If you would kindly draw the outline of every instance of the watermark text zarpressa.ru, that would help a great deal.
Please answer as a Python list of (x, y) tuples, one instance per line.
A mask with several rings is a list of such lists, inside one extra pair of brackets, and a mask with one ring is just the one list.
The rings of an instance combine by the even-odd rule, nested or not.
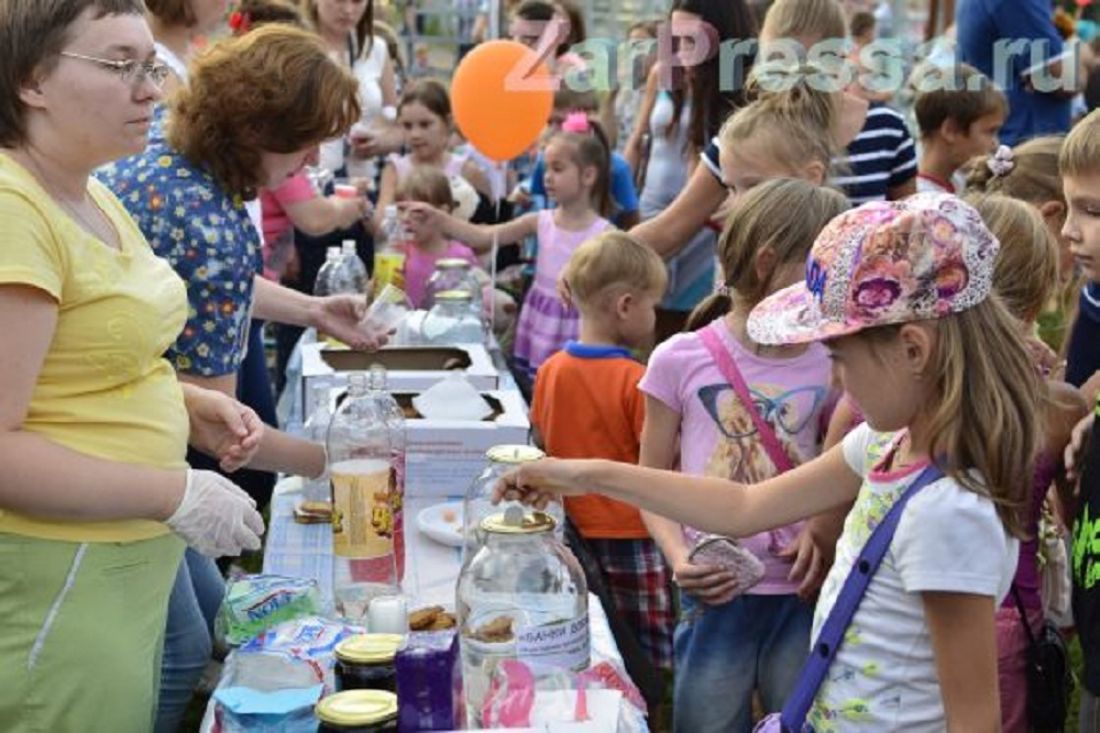
[[(824, 39), (807, 49), (795, 39), (770, 40), (763, 49), (756, 39), (728, 39), (720, 42), (712, 26), (700, 21), (659, 24), (657, 39), (623, 41), (594, 37), (570, 47), (570, 52), (584, 60), (584, 66), (542, 76), (535, 74), (536, 63), (552, 59), (563, 35), (561, 22), (528, 23), (526, 33), (536, 58), (518, 63), (505, 82), (515, 91), (569, 88), (580, 92), (644, 88), (645, 80), (642, 71), (653, 58), (660, 62), (659, 87), (670, 88), (682, 82), (683, 70), (695, 69), (716, 60), (720, 92), (737, 92), (743, 88), (753, 66), (757, 84), (767, 91), (780, 91), (804, 79), (812, 88), (829, 93), (858, 85), (874, 93), (894, 93), (908, 87), (913, 92), (979, 90), (987, 81), (981, 77), (964, 78), (951, 63), (942, 67), (926, 66), (913, 75), (913, 67), (938, 49), (936, 40), (914, 46), (895, 39), (879, 39), (855, 52), (849, 39)], [(1055, 53), (1049, 41), (1006, 37), (993, 42), (993, 84), (1002, 89), (1024, 87), (1040, 93), (1071, 93), (1079, 90), (1081, 73), (1077, 43), (1067, 43), (1062, 53)]]

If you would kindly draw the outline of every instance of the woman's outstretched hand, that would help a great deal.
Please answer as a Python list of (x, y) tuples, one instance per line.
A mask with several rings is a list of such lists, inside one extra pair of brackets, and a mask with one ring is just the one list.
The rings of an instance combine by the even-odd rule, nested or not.
[(500, 478), (494, 490), (493, 497), (494, 504), (504, 500), (518, 501), (544, 511), (549, 503), (561, 496), (577, 496), (586, 493), (583, 487), (585, 472), (599, 461), (585, 460), (569, 460), (547, 458), (527, 463)]

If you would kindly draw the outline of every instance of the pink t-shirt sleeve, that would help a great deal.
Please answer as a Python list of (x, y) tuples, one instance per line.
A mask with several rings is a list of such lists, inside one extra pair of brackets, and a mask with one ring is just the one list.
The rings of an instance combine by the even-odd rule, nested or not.
[(476, 267), (480, 266), (477, 256), (471, 248), (464, 244), (456, 240), (450, 240), (445, 256), (448, 258), (455, 258), (464, 260)]
[(272, 191), (273, 196), (282, 207), (310, 200), (316, 196), (314, 189), (307, 176), (303, 173), (297, 173), (289, 178), (283, 183)]
[(642, 392), (658, 400), (677, 413), (683, 413), (683, 400), (680, 375), (684, 374), (684, 358), (683, 349), (686, 338), (690, 338), (690, 334), (681, 334), (675, 336), (658, 346), (651, 355), (646, 371), (638, 386)]

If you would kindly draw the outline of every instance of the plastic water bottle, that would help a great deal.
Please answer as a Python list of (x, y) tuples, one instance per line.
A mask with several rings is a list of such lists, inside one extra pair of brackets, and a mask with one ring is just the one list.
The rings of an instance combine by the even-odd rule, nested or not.
[(400, 222), (396, 205), (389, 205), (385, 207), (383, 218), (375, 245), (374, 277), (376, 293), (389, 284), (404, 290), (404, 271), (408, 236)]
[[(303, 432), (306, 438), (312, 442), (324, 444), (327, 440), (327, 436), (333, 415), (330, 404), (330, 385), (325, 383), (311, 385), (313, 410), (303, 427)], [(323, 476), (317, 479), (305, 479), (303, 483), (303, 501), (308, 502), (328, 503), (330, 498), (330, 491), (327, 477)]]
[[(354, 242), (348, 241), (338, 251), (337, 258), (329, 276), (328, 286), (330, 295), (345, 294), (365, 294), (366, 280), (365, 269), (354, 250)], [(347, 244), (351, 245), (350, 257), (348, 250)]]
[(338, 292), (349, 292), (357, 294), (366, 294), (369, 282), (369, 275), (365, 265), (358, 255), (355, 241), (350, 239), (342, 241), (340, 263), (337, 271), (341, 273), (340, 284), (347, 289)]
[(337, 267), (341, 258), (341, 252), (339, 248), (335, 247), (328, 247), (326, 250), (326, 258), (325, 262), (319, 270), (314, 285), (313, 294), (319, 297), (330, 295), (333, 291), (332, 286), (333, 274)]
[(381, 377), (358, 372), (350, 374), (347, 397), (332, 419), (328, 435), (328, 450), (332, 491), (333, 559), (333, 591), (337, 615), (351, 623), (364, 624), (371, 601), (375, 598), (400, 595), (395, 548), (396, 516), (402, 505), (395, 455), (403, 444), (390, 404), (383, 398), (384, 372)]

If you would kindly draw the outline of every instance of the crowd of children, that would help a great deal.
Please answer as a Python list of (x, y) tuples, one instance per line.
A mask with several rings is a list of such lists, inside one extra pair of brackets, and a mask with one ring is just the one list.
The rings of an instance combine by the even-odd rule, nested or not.
[[(7, 366), (0, 452), (17, 478), (0, 482), (0, 556), (27, 558), (64, 598), (86, 552), (95, 568), (154, 562), (134, 576), (155, 608), (132, 618), (158, 642), (141, 646), (121, 628), (92, 651), (133, 656), (127, 675), (152, 674), (167, 630), (165, 683), (142, 682), (133, 702), (100, 716), (120, 730), (140, 729), (160, 695), (159, 730), (172, 730), (210, 653), (209, 619), (196, 577), (217, 568), (176, 542), (230, 553), (258, 543), (256, 504), (222, 476), (259, 452), (206, 424), (233, 413), (243, 436), (258, 417), (232, 399), (260, 383), (266, 420), (272, 389), (244, 365), (263, 353), (251, 316), (279, 317), (292, 327), (356, 320), (353, 304), (293, 294), (269, 280), (310, 291), (315, 257), (332, 239), (355, 238), (363, 255), (401, 222), (405, 289), (413, 307), (428, 305), (428, 283), (439, 261), (462, 259), (478, 272), (488, 303), (519, 310), (507, 340), (509, 366), (530, 400), (533, 438), (550, 456), (506, 477), (499, 496), (540, 504), (560, 497), (615, 615), (652, 667), (672, 675), (671, 728), (681, 733), (745, 731), (780, 710), (787, 730), (1043, 730), (1064, 700), (1057, 680), (1036, 664), (1036, 644), (1075, 634), (1084, 655), (1079, 730), (1100, 733), (1100, 468), (1100, 438), (1089, 440), (1100, 390), (1100, 111), (1065, 130), (999, 146), (998, 133), (1028, 89), (1004, 90), (975, 66), (918, 64), (897, 96), (856, 84), (823, 89), (814, 60), (783, 61), (780, 43), (850, 38), (849, 60), (863, 70), (876, 37), (876, 14), (832, 0), (773, 0), (764, 12), (745, 0), (674, 0), (668, 9), (674, 54), (663, 58), (657, 20), (625, 29), (642, 51), (617, 77), (631, 83), (606, 95), (580, 88), (599, 76), (581, 52), (585, 17), (571, 2), (528, 0), (509, 6), (504, 28), (514, 41), (549, 52), (549, 67), (564, 79), (542, 136), (503, 174), (460, 137), (445, 81), (402, 72), (399, 44), (374, 22), (370, 0), (241, 0), (231, 27), (238, 46), (199, 57), (189, 80), (189, 39), (216, 19), (168, 13), (169, 0), (147, 1), (156, 47), (137, 0), (81, 0), (79, 13), (0, 9), (0, 38), (34, 19), (73, 28), (74, 53), (133, 82), (130, 97), (99, 95), (142, 112), (161, 99), (152, 84), (167, 76), (178, 95), (155, 113), (151, 147), (103, 134), (55, 166), (39, 150), (74, 138), (78, 129), (43, 118), (73, 87), (39, 89), (29, 74), (0, 84), (21, 106), (0, 110), (0, 211), (13, 233), (0, 248), (0, 322), (39, 367)], [(331, 123), (273, 128), (274, 115), (241, 116), (258, 131), (303, 137), (293, 151), (250, 150), (233, 125), (187, 132), (186, 119), (225, 116), (275, 94), (236, 93), (209, 69), (280, 36), (333, 79)], [(0, 718), (18, 730), (63, 729), (75, 716), (96, 715), (89, 696), (25, 706), (31, 674), (0, 668)], [(35, 666), (58, 601), (0, 569), (0, 608), (6, 619), (39, 614), (0, 645)], [(143, 237), (124, 211), (191, 281), (190, 296), (151, 255), (110, 286), (153, 315), (132, 323), (104, 312), (88, 283), (119, 266), (88, 235), (129, 257)], [(95, 411), (118, 411), (95, 400), (132, 388), (155, 396), (156, 418), (140, 418), (132, 407), (93, 441), (82, 438), (95, 420), (63, 404), (78, 374)], [(726, 89), (719, 56), (683, 67), (694, 46), (675, 30), (707, 23), (716, 41), (758, 39), (737, 89)], [(255, 466), (320, 471), (321, 452), (268, 431)], [(82, 472), (118, 488), (109, 508), (65, 498), (63, 488)], [(100, 33), (115, 33), (127, 49), (150, 46), (162, 61), (100, 59), (91, 55)], [(200, 178), (221, 209), (206, 214), (174, 192), (170, 210), (152, 188), (166, 179), (194, 194)], [(202, 641), (173, 677), (172, 638), (188, 625)], [(101, 176), (74, 205), (64, 190), (70, 168)], [(156, 465), (140, 476), (129, 441), (157, 439)], [(74, 684), (53, 639), (42, 662), (65, 691)], [(194, 449), (221, 460), (185, 468), (186, 432), (185, 398)], [(217, 356), (224, 362), (179, 387), (163, 352), (183, 374)], [(57, 62), (20, 47), (11, 52), (49, 78)], [(112, 322), (100, 341), (80, 341), (89, 317)], [(75, 240), (98, 269), (82, 275), (70, 263)], [(99, 613), (107, 601), (80, 585), (73, 596)], [(172, 148), (187, 133), (210, 165)], [(1072, 618), (1051, 594), (1070, 579)], [(165, 495), (155, 506), (136, 498), (139, 484)], [(82, 642), (68, 614), (60, 641)], [(146, 426), (146, 436), (118, 427), (128, 420)], [(111, 339), (142, 355), (127, 361)], [(230, 162), (248, 173), (224, 181)], [(59, 234), (50, 216), (74, 225)], [(227, 348), (210, 350), (215, 329)], [(52, 341), (26, 325), (59, 332)]]
[[(1097, 477), (1079, 451), (1098, 383), (1092, 324), (1100, 321), (1089, 270), (1100, 200), (1091, 193), (1100, 182), (1100, 117), (1087, 117), (1068, 137), (1046, 136), (999, 148), (997, 137), (1008, 113), (1008, 99), (982, 72), (962, 63), (950, 69), (951, 84), (920, 86), (923, 65), (914, 73), (914, 145), (898, 113), (862, 90), (822, 91), (805, 81), (816, 69), (760, 66), (757, 72), (793, 75), (781, 91), (760, 87), (716, 130), (714, 152), (703, 159), (733, 194), (715, 217), (722, 230), (715, 252), (720, 284), (687, 321), (685, 331), (645, 350), (631, 306), (653, 295), (653, 281), (636, 250), (657, 227), (590, 237), (566, 262), (538, 259), (541, 275), (549, 264), (559, 297), (578, 310), (576, 332), (555, 356), (523, 364), (534, 376), (533, 426), (552, 460), (522, 469), (502, 486), (503, 495), (538, 502), (563, 495), (567, 513), (598, 556), (618, 607), (656, 666), (674, 668), (672, 726), (677, 731), (749, 731), (762, 710), (777, 713), (804, 683), (800, 671), (864, 545), (890, 508), (920, 476), (923, 492), (904, 507), (892, 542), (804, 715), (812, 730), (1041, 730), (1041, 709), (1058, 703), (1036, 699), (1034, 644), (1046, 632), (1049, 576), (1072, 571), (1077, 630), (1088, 661), (1095, 634), (1091, 629), (1092, 492)], [(688, 122), (659, 107), (669, 99), (637, 95), (645, 122), (626, 143), (627, 158), (643, 176), (660, 169), (635, 151), (641, 139), (661, 156), (662, 134)], [(833, 2), (816, 2), (795, 22), (778, 0), (767, 17), (800, 26), (782, 37), (827, 38), (840, 10)], [(705, 555), (716, 533), (735, 537), (763, 565)], [(1094, 665), (1086, 661), (1080, 730), (1098, 730)], [(873, 17), (854, 16), (863, 44), (872, 41)], [(1057, 559), (1074, 526), (1071, 569)], [(664, 572), (678, 591), (674, 600), (659, 594)], [(724, 481), (680, 479), (643, 467)]]

